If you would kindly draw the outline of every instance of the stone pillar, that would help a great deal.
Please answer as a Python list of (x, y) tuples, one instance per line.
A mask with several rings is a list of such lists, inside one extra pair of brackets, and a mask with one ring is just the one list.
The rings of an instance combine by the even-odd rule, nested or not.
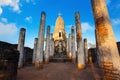
[(97, 37), (96, 33), (96, 29), (95, 28), (95, 33), (96, 45), (96, 50), (97, 58), (97, 62), (99, 65), (100, 67), (100, 58), (101, 60), (100, 55), (98, 49)]
[(76, 61), (76, 56), (75, 43), (75, 37), (74, 26), (72, 26), (71, 29), (71, 47), (72, 59), (72, 63), (74, 63), (75, 65)]
[(47, 27), (46, 42), (45, 51), (44, 56), (45, 54), (44, 58), (45, 56), (45, 63), (49, 63), (50, 50), (50, 26)]
[(77, 55), (78, 59), (77, 57), (78, 64), (78, 68), (79, 70), (84, 69), (85, 65), (85, 58), (83, 46), (82, 37), (82, 31), (81, 27), (80, 20), (79, 12), (76, 12), (75, 14), (76, 28), (76, 33), (77, 47)]
[(34, 46), (33, 55), (32, 63), (34, 64), (36, 60), (36, 54), (37, 48), (38, 38), (35, 38), (34, 42)]
[(20, 33), (18, 44), (17, 50), (18, 50), (20, 54), (19, 58), (18, 67), (19, 68), (23, 67), (24, 59), (24, 48), (25, 36), (26, 29), (25, 28), (21, 28)]
[(68, 37), (68, 58), (71, 59), (72, 58), (71, 47), (71, 34), (69, 34)]
[(50, 57), (53, 57), (54, 55), (54, 43), (53, 34), (51, 34), (50, 47)]
[(44, 30), (45, 24), (46, 16), (45, 12), (42, 12), (41, 14), (40, 27), (38, 36), (38, 40), (37, 49), (36, 58), (35, 67), (38, 69), (43, 68), (43, 55), (44, 41), (44, 32), (45, 28)]
[(97, 42), (99, 54), (102, 56), (100, 56), (101, 60), (100, 60), (103, 64), (107, 63), (109, 63), (113, 64), (113, 68), (120, 71), (120, 59), (117, 46), (116, 43), (116, 42), (112, 28), (112, 27), (108, 13), (106, 5), (105, 0), (92, 0), (92, 5), (94, 16), (95, 23), (96, 29), (97, 40), (96, 40)]
[(84, 40), (84, 49), (85, 59), (85, 63), (88, 63), (88, 45), (86, 37)]
[(69, 51), (68, 53), (69, 43), (69, 37), (65, 38), (67, 39), (67, 44), (66, 48), (67, 58), (69, 53)]

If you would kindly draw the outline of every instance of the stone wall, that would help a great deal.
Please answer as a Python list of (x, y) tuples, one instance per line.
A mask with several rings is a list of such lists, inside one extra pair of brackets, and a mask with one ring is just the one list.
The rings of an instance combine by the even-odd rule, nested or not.
[(0, 46), (0, 80), (16, 80), (17, 76), (17, 69), (18, 65), (19, 53), (17, 50), (11, 49), (2, 49)]
[[(24, 63), (25, 65), (30, 64), (32, 63), (33, 49), (29, 48), (30, 47), (25, 47), (24, 52), (25, 50), (24, 54), (25, 53)], [(5, 49), (9, 49), (9, 50), (13, 49), (17, 49), (17, 44), (12, 44), (5, 42), (0, 41), (0, 48)]]

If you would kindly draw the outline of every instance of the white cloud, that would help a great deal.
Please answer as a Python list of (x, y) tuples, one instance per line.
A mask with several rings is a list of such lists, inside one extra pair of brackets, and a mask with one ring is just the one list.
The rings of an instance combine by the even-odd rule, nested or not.
[(16, 34), (18, 29), (15, 23), (6, 23), (0, 22), (0, 37), (11, 36), (15, 35)]
[(111, 2), (111, 0), (106, 0), (106, 4), (109, 5)]
[(83, 22), (82, 24), (81, 22), (82, 30), (83, 34), (84, 33), (89, 30), (93, 30), (93, 27), (87, 22)]
[(31, 22), (32, 21), (32, 17), (30, 16), (29, 16), (25, 18), (26, 21)]
[(7, 18), (1, 18), (1, 20), (2, 22), (7, 23)]
[(19, 7), (19, 0), (0, 0), (0, 14), (2, 14), (3, 8), (1, 7), (7, 6), (11, 7), (13, 11), (20, 13), (21, 11)]
[(113, 25), (120, 25), (120, 19), (113, 19), (112, 22)]
[(2, 13), (2, 8), (0, 6), (0, 16)]
[[(92, 26), (87, 22), (83, 22), (81, 23), (82, 33), (86, 33), (88, 31), (94, 30), (94, 27)], [(66, 33), (71, 33), (71, 27), (74, 26), (75, 32), (76, 30), (76, 26), (75, 25), (66, 25), (65, 27)]]

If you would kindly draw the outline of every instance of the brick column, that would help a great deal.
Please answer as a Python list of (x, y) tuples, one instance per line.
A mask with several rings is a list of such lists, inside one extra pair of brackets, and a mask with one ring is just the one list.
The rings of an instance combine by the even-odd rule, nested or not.
[[(69, 54), (69, 49), (68, 51), (69, 45), (69, 37), (65, 38), (67, 39), (67, 44), (66, 48), (67, 58)], [(69, 35), (68, 34), (68, 36), (69, 36)]]
[(50, 50), (50, 26), (47, 27), (46, 42), (45, 51), (44, 56), (45, 54), (44, 58), (45, 56), (45, 63), (49, 63)]
[(72, 63), (74, 63), (75, 65), (76, 61), (76, 56), (75, 43), (75, 37), (74, 26), (72, 26), (71, 29), (71, 47), (72, 59)]
[(71, 49), (71, 34), (69, 34), (68, 37), (68, 58), (71, 59), (72, 58)]
[(38, 70), (39, 69), (43, 68), (43, 55), (44, 41), (44, 32), (45, 28), (44, 30), (45, 24), (46, 16), (45, 12), (42, 12), (41, 14), (40, 27), (38, 37), (37, 51), (36, 58), (35, 66)]
[(53, 34), (51, 34), (50, 47), (50, 57), (53, 57), (54, 55), (54, 43)]
[(36, 54), (37, 48), (38, 38), (35, 38), (34, 42), (34, 46), (33, 55), (32, 63), (34, 64), (36, 60)]
[(79, 12), (76, 12), (75, 14), (76, 28), (76, 33), (77, 47), (77, 54), (78, 68), (79, 70), (84, 69), (85, 65), (85, 58), (83, 46), (82, 37), (82, 31), (81, 27), (80, 20)]
[(25, 36), (26, 29), (25, 28), (21, 28), (20, 33), (18, 44), (17, 50), (18, 50), (20, 54), (19, 58), (18, 67), (19, 68), (23, 67), (24, 59), (24, 48)]
[[(97, 39), (96, 39), (98, 47), (99, 54), (102, 56), (100, 56), (101, 60), (100, 58), (101, 63), (105, 66), (104, 67), (109, 65), (111, 64), (112, 67), (113, 65), (113, 69), (111, 70), (117, 70), (120, 75), (120, 59), (118, 49), (116, 43), (116, 42), (112, 28), (112, 27), (108, 13), (108, 11), (106, 5), (105, 0), (92, 0), (92, 5), (94, 16), (95, 23), (96, 29), (96, 33)], [(108, 64), (109, 62), (110, 64)]]
[(84, 40), (84, 49), (85, 59), (85, 63), (88, 63), (88, 45), (86, 37)]

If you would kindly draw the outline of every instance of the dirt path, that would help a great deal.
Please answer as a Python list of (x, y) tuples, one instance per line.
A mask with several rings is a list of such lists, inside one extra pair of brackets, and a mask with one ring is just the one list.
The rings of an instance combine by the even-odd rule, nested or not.
[[(86, 69), (82, 70), (81, 71), (77, 70), (77, 66), (71, 63), (67, 62), (68, 63), (56, 63), (44, 64), (44, 68), (41, 70), (37, 70), (33, 67), (35, 66), (24, 67), (26, 68), (20, 69), (18, 71), (18, 80), (100, 80), (101, 76), (100, 78), (101, 70), (93, 65), (92, 64), (92, 68), (91, 65), (87, 65)], [(96, 75), (98, 76), (95, 76)]]

